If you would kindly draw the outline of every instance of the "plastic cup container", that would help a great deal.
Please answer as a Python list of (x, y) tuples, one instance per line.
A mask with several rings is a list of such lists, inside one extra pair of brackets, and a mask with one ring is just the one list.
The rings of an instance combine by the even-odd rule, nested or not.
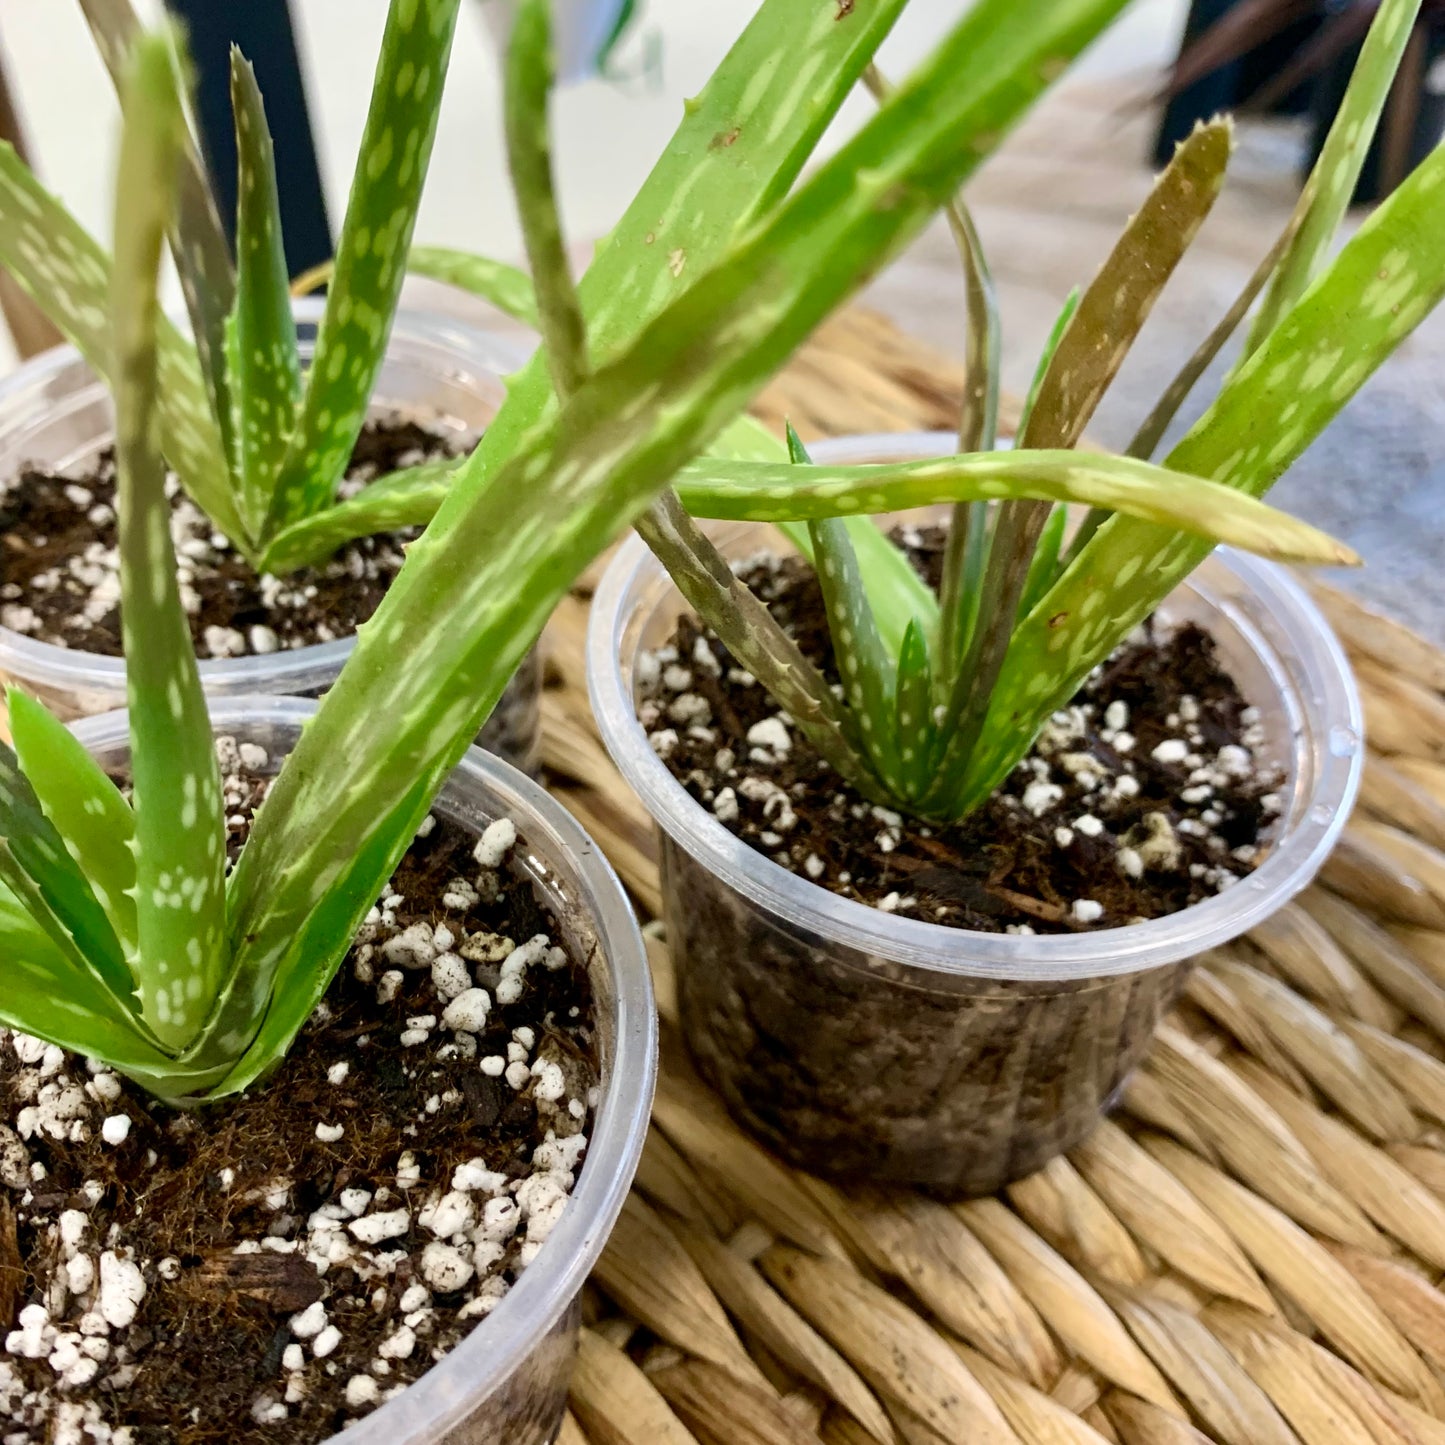
[[(1262, 756), (1282, 772), (1284, 806), (1262, 865), (1238, 885), (1174, 915), (1125, 927), (1058, 936), (1022, 936), (966, 931), (890, 915), (833, 893), (781, 867), (737, 838), (694, 801), (652, 750), (634, 709), (638, 654), (664, 644), (685, 604), (647, 547), (634, 536), (620, 550), (595, 594), (588, 640), (588, 674), (594, 713), (607, 750), (657, 822), (661, 840), (665, 921), (678, 972), (683, 1029), (694, 1060), (742, 1125), (791, 1162), (825, 1176), (905, 1182), (952, 1195), (986, 1193), (1035, 1170), (1088, 1135), (1140, 1058), (1196, 956), (1249, 930), (1309, 883), (1338, 837), (1355, 798), (1363, 760), (1361, 704), (1342, 649), (1300, 585), (1282, 568), (1221, 547), (1160, 608), (1164, 621), (1201, 623), (1268, 731)], [(912, 459), (954, 449), (948, 436), (924, 434), (850, 439), (812, 449), (815, 460), (839, 463)], [(776, 532), (756, 524), (714, 526), (713, 539), (732, 560), (784, 545)]]
[[(564, 1214), (544, 1246), (500, 1304), (460, 1344), (399, 1396), (332, 1439), (352, 1445), (542, 1445), (553, 1438), (564, 1408), (580, 1320), (580, 1288), (601, 1252), (632, 1181), (646, 1135), (656, 1072), (656, 1020), (646, 953), (633, 911), (618, 878), (594, 843), (565, 809), (529, 778), (496, 757), (473, 746), (460, 763), (433, 805), (433, 812), (477, 833), (499, 815), (513, 819), (523, 844), (515, 850), (513, 868), (525, 876), (555, 916), (573, 954), (587, 959), (598, 1025), (602, 1092), (583, 1166)], [(316, 702), (292, 697), (225, 697), (211, 701), (214, 733), (260, 744), (271, 755), (273, 771), (296, 742)], [(123, 766), (128, 756), (127, 715), (118, 711), (81, 720), (73, 729), (104, 766)]]
[[(513, 339), (499, 338), (436, 314), (398, 312), (371, 405), (372, 416), (398, 414), (465, 435), (481, 432), (506, 398), (503, 378), (522, 363), (529, 348)], [(9, 479), (30, 463), (53, 471), (82, 466), (113, 440), (113, 409), (107, 388), (73, 347), (57, 347), (28, 362), (0, 384), (0, 477)], [(0, 677), (25, 689), (67, 720), (126, 706), (124, 659), (48, 644), (0, 626)], [(265, 655), (200, 660), (202, 683), (211, 697), (254, 694), (318, 696), (330, 687), (355, 645), (354, 636)], [(525, 658), (478, 740), (525, 771), (535, 768), (540, 749), (541, 661), (535, 650)], [(301, 356), (309, 364), (323, 302), (309, 298), (295, 302)]]

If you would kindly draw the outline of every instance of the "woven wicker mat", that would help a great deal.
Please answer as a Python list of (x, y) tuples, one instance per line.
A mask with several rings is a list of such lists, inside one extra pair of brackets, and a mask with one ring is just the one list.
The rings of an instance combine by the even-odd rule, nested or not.
[[(846, 1194), (788, 1170), (737, 1130), (680, 1059), (665, 937), (648, 924), (666, 1043), (654, 1119), (635, 1189), (584, 1298), (586, 1325), (562, 1439), (568, 1445), (788, 1445), (878, 1442), (1173, 1445), (1210, 1440), (1228, 1445), (1445, 1445), (1445, 1058), (1445, 655), (1332, 591), (1319, 596), (1353, 654), (1365, 692), (1372, 746), (1360, 810), (1318, 885), (1236, 946), (1206, 956), (1114, 1116), (1081, 1148), (997, 1196), (950, 1208), (918, 1196)], [(962, 378), (952, 361), (924, 352), (874, 316), (855, 311), (827, 327), (759, 406), (770, 420), (787, 413), (804, 434), (949, 426)], [(650, 822), (612, 769), (592, 730), (580, 660), (587, 588), (564, 603), (551, 628), (545, 747), (557, 790), (602, 845), (647, 912), (657, 912), (658, 886)]]

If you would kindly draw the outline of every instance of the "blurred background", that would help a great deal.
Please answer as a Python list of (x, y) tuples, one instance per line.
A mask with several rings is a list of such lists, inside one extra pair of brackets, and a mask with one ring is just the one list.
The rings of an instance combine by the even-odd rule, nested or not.
[[(973, 181), (968, 193), (998, 280), (1004, 319), (1006, 383), (1022, 391), (1058, 308), (1071, 286), (1088, 278), (1149, 186), (1160, 116), (1159, 93), (1184, 33), (1191, 0), (1137, 0)], [(1440, 540), (1445, 498), (1445, 316), (1435, 315), (1363, 392), (1271, 498), (1352, 542), (1370, 565), (1351, 585), (1445, 643), (1445, 577)], [(639, 0), (634, 23), (607, 63), (607, 76), (582, 79), (560, 91), (555, 107), (556, 155), (564, 220), (581, 262), (635, 191), (679, 118), (684, 98), (699, 89), (751, 12), (754, 0)], [(1167, 291), (1098, 418), (1093, 435), (1107, 445), (1126, 440), (1159, 388), (1227, 305), (1290, 213), (1309, 140), (1308, 116), (1269, 115), (1243, 123), (1230, 184), (1186, 264)], [(98, 235), (107, 234), (116, 110), (112, 92), (74, 0), (0, 0), (0, 47), (15, 108), (39, 173)], [(518, 260), (521, 241), (504, 174), (496, 34), (506, 0), (467, 0), (463, 7), (417, 239)], [(333, 229), (340, 224), (387, 0), (291, 0), (290, 6), (322, 190)], [(904, 329), (954, 353), (962, 348), (962, 289), (947, 232), (935, 226), (873, 286), (865, 299)], [(879, 56), (886, 74), (900, 77), (967, 8), (968, 0), (912, 0)], [(487, 324), (501, 324), (480, 307), (429, 283), (411, 283), (415, 303), (464, 312)], [(206, 26), (249, 0), (198, 0)], [(1445, 61), (1422, 69), (1426, 94), (1445, 93)], [(833, 140), (868, 112), (859, 98), (844, 107)], [(1229, 0), (1195, 0), (1195, 17), (1222, 10)], [(15, 365), (9, 337), (0, 338), (0, 370)], [(279, 147), (287, 140), (262, 71)], [(158, 14), (159, 0), (137, 0), (144, 14)]]

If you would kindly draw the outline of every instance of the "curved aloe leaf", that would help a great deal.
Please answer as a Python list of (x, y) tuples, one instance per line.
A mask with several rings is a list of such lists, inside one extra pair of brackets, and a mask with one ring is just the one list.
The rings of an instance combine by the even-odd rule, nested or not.
[(0, 743), (0, 878), (77, 971), (93, 978), (97, 986), (119, 1000), (129, 1000), (134, 990), (120, 943), (110, 921), (87, 880), (71, 856), (59, 831), (47, 818), (13, 751)]
[[(198, 361), (226, 457), (235, 456), (225, 352), (225, 323), (234, 299), (236, 282), (228, 240), (219, 218), (211, 185), (196, 145), (188, 132), (182, 143), (170, 244), (195, 339)], [(119, 93), (123, 83), (131, 48), (142, 27), (129, 0), (79, 0), (99, 53)], [(188, 81), (178, 58), (176, 66), (177, 85), (184, 97), (188, 94)]]
[[(407, 273), (451, 285), (490, 303), (506, 314), (533, 328), (539, 328), (536, 294), (530, 277), (521, 268), (476, 254), (445, 247), (414, 245), (409, 251), (406, 264)], [(292, 282), (292, 296), (303, 296), (329, 283), (334, 271), (334, 262), (328, 261), (309, 269)]]
[[(844, 696), (856, 720), (863, 749), (884, 785), (896, 794), (903, 786), (896, 743), (893, 687), (895, 666), (880, 637), (846, 525), (835, 517), (808, 522), (815, 569), (823, 599)], [(791, 464), (808, 468), (812, 461), (790, 423), (785, 431)]]
[(1345, 566), (1358, 560), (1350, 549), (1311, 526), (1230, 487), (1133, 459), (1071, 450), (982, 453), (897, 464), (842, 467), (817, 466), (802, 474), (788, 464), (733, 462), (708, 457), (688, 464), (677, 475), (676, 488), (687, 509), (696, 516), (769, 522), (821, 518), (849, 512), (883, 513), (951, 501), (1028, 499), (1094, 505), (1280, 559)]
[(43, 1037), (83, 1056), (104, 1058), (131, 1076), (148, 1080), (168, 1065), (168, 1056), (148, 1037), (138, 1019), (65, 950), (59, 948), (16, 897), (0, 883), (0, 955), (4, 960), (4, 987), (0, 989), (0, 1023), (26, 1033), (43, 1032)]
[(536, 296), (546, 357), (558, 395), (565, 399), (584, 381), (590, 369), (585, 328), (577, 293), (571, 277), (555, 200), (546, 107), (552, 82), (550, 0), (518, 0), (507, 53), (504, 100), (504, 123), (509, 167)]
[(233, 47), (230, 83), (238, 162), (236, 231), (237, 239), (237, 277), (235, 307), (227, 323), (226, 340), (242, 506), (253, 534), (259, 534), (267, 518), (271, 496), (294, 428), (301, 389), (300, 361), (288, 287), (273, 149), (261, 94), (251, 65)]
[(261, 559), (261, 570), (277, 576), (325, 560), (350, 541), (379, 533), (426, 525), (437, 511), (462, 463), (462, 458), (446, 458), (393, 472), (375, 480), (355, 496), (283, 528), (269, 543)]
[[(55, 197), (45, 190), (8, 143), (0, 142), (0, 261), (102, 378), (113, 384), (115, 377), (108, 326), (111, 261), (104, 251)], [(226, 457), (194, 351), (166, 322), (162, 327), (159, 363), (162, 372), (158, 408), (163, 449), (185, 480), (193, 498), (237, 546), (247, 547), (248, 535), (232, 502)]]
[(153, 426), (157, 397), (158, 272), (183, 120), (169, 67), (169, 41), (152, 34), (133, 47), (134, 67), (126, 88), (117, 190), (113, 295), (119, 547), (135, 817), (138, 952), (135, 976), (144, 1018), (163, 1042), (180, 1047), (194, 1035), (217, 992), (225, 963), (224, 842), (220, 783), (205, 702), (177, 581), (164, 466)]
[[(1260, 496), (1312, 442), (1371, 373), (1445, 295), (1445, 153), (1445, 146), (1434, 151), (1372, 215), (1240, 370), (1228, 379), (1214, 403), (1168, 457), (1168, 465), (1212, 477), (1243, 494)], [(1129, 518), (1110, 519), (1020, 625), (992, 701), (989, 726), (958, 801), (961, 808), (984, 798), (1007, 772), (1049, 713), (1066, 703), (1088, 671), (1208, 553), (1205, 543)]]
[[(306, 989), (286, 986), (295, 977), (315, 978), (339, 961), (349, 938), (344, 926), (359, 918), (403, 852), (417, 823), (567, 584), (678, 469), (724, 427), (827, 313), (912, 237), (1061, 67), (1120, 9), (1124, 0), (1053, 0), (1049, 5), (981, 0), (891, 101), (852, 139), (617, 356), (593, 344), (599, 368), (560, 411), (527, 424), (520, 409), (505, 427), (499, 414), (383, 602), (275, 785), (233, 875), (231, 931), (241, 966), (272, 998), (266, 1026), (285, 1038), (303, 1021)], [(795, 104), (806, 98), (807, 86), (789, 66), (781, 79)], [(636, 303), (636, 284), (617, 288), (622, 305)], [(847, 24), (828, 6), (826, 24), (842, 32)], [(345, 878), (350, 912), (331, 892)], [(313, 927), (323, 909), (335, 922), (323, 931)], [(389, 711), (385, 730), (374, 725), (381, 707)], [(690, 215), (684, 195), (675, 215)]]
[(367, 403), (380, 368), (402, 282), (421, 190), (428, 166), (459, 0), (411, 0), (390, 6), (371, 98), (335, 263), (335, 278), (317, 338), (300, 415), (274, 490), (269, 522), (273, 530), (329, 505), (364, 422)]
[[(12, 687), (6, 692), (6, 707), (17, 759), (45, 816), (54, 827), (106, 915), (128, 965), (139, 949), (135, 899), (134, 814), (119, 790), (73, 734), (41, 704)], [(129, 981), (117, 975), (115, 980), (128, 994)]]

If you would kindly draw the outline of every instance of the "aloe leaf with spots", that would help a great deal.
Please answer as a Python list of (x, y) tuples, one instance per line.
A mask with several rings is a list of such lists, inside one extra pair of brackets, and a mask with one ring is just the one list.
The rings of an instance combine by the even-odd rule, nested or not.
[(44, 706), (12, 690), (7, 699), (16, 751), (0, 750), (0, 925), (9, 937), (12, 975), (0, 1011), (9, 1025), (104, 1059), (160, 1093), (187, 1092), (206, 1071), (180, 1061), (197, 1047), (231, 961), (225, 930), (224, 832), (218, 771), (200, 681), (177, 584), (159, 432), (159, 268), (184, 126), (170, 32), (138, 36), (122, 84), (124, 122), (119, 160), (108, 351), (114, 371), (121, 569), (132, 763), (130, 801)]
[[(234, 54), (231, 81), (238, 164), (237, 260), (233, 266), (189, 129), (180, 134), (179, 178), (166, 222), (191, 321), (190, 339), (161, 323), (160, 446), (190, 496), (256, 570), (277, 572), (331, 555), (274, 543), (293, 526), (322, 520), (339, 503), (337, 492), (366, 416), (399, 298), (406, 257), (431, 150), (459, 0), (395, 0), (389, 8), (362, 142), (311, 367), (301, 375), (264, 106), (248, 63)], [(105, 319), (112, 260), (8, 148), (0, 152), (0, 259), (109, 385), (117, 383)], [(79, 0), (111, 74), (120, 75), (141, 31), (129, 0)], [(172, 57), (173, 81), (185, 64), (178, 44)], [(377, 529), (385, 528), (395, 508), (379, 507)]]

